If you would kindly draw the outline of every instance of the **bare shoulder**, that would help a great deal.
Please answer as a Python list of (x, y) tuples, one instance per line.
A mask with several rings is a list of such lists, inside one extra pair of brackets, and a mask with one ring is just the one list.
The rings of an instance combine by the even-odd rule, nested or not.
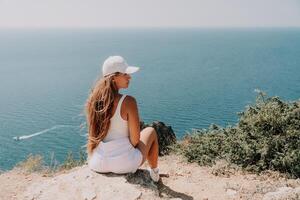
[(128, 95), (127, 94), (124, 100), (126, 105), (126, 108), (130, 109), (128, 110), (136, 109), (137, 105), (136, 99), (132, 96)]

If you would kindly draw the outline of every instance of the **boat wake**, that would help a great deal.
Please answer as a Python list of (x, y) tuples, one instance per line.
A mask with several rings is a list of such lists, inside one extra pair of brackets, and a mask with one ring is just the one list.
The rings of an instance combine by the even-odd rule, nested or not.
[(43, 134), (48, 132), (59, 128), (70, 127), (74, 127), (76, 126), (68, 125), (56, 125), (52, 127), (51, 128), (40, 131), (29, 135), (17, 136), (13, 137), (13, 139), (18, 141), (21, 140), (27, 139)]

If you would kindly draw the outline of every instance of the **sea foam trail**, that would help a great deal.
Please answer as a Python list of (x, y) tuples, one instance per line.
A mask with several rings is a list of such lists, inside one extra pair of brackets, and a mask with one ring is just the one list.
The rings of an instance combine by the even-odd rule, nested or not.
[(48, 132), (52, 130), (59, 129), (57, 128), (71, 127), (75, 127), (77, 126), (67, 125), (56, 125), (52, 127), (51, 128), (40, 131), (29, 135), (17, 136), (13, 137), (14, 140), (22, 140), (27, 139), (43, 134)]

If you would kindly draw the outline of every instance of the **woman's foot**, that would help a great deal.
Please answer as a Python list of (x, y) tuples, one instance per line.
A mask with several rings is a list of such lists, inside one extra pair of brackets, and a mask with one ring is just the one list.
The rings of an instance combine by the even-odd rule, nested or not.
[(148, 170), (150, 174), (151, 179), (155, 182), (158, 182), (160, 177), (159, 174), (159, 168), (157, 167), (158, 168), (153, 168), (153, 169), (149, 167)]

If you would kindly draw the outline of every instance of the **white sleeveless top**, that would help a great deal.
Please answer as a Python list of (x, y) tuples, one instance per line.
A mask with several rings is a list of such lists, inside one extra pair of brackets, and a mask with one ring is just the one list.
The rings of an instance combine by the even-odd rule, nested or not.
[(118, 139), (123, 138), (129, 137), (128, 122), (121, 117), (121, 107), (122, 103), (126, 96), (127, 95), (122, 95), (122, 96), (119, 101), (115, 112), (111, 119), (110, 120), (110, 126), (108, 130), (108, 132), (106, 136), (103, 140), (103, 142), (107, 142)]
[(122, 173), (135, 172), (141, 164), (143, 159), (143, 156), (139, 149), (133, 147), (130, 142), (129, 137), (128, 122), (121, 117), (121, 107), (122, 103), (126, 96), (127, 95), (122, 95), (118, 103), (114, 116), (111, 117), (110, 125), (107, 136), (104, 138), (94, 150), (92, 154), (88, 159), (88, 164), (90, 168), (95, 171), (100, 172), (107, 173), (105, 172)]

